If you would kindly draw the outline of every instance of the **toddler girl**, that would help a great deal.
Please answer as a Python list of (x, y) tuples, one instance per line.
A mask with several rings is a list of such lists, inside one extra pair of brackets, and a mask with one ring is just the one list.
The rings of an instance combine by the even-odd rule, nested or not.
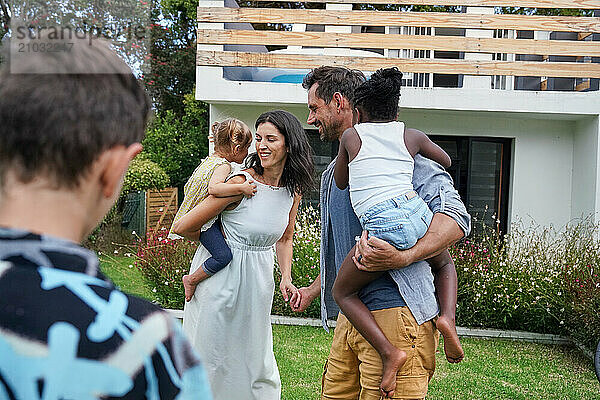
[[(336, 185), (343, 190), (350, 184), (350, 197), (353, 208), (364, 230), (402, 250), (412, 247), (426, 232), (433, 216), (427, 205), (413, 190), (412, 179), (414, 164), (414, 156), (418, 153), (448, 167), (451, 163), (450, 157), (422, 132), (412, 129), (405, 129), (404, 123), (396, 121), (402, 74), (397, 68), (379, 69), (365, 82), (358, 87), (353, 97), (355, 112), (355, 126), (346, 130), (342, 135), (334, 173)], [(365, 285), (385, 273), (360, 271), (349, 256), (341, 266), (333, 288), (333, 295), (341, 310), (352, 324), (379, 353), (383, 362), (383, 372), (380, 388), (384, 397), (392, 397), (396, 386), (396, 374), (406, 360), (407, 354), (391, 344), (380, 329), (369, 310), (360, 300), (357, 293)], [(439, 328), (445, 340), (445, 349), (449, 360), (460, 361), (463, 353), (455, 329)], [(454, 297), (438, 292), (442, 315), (449, 313), (443, 310), (453, 310), (456, 306)]]
[[(225, 179), (232, 173), (232, 162), (241, 164), (248, 154), (248, 150), (252, 140), (252, 135), (246, 124), (234, 118), (229, 118), (221, 122), (215, 122), (211, 128), (213, 134), (215, 146), (214, 153), (202, 161), (193, 173), (184, 187), (184, 200), (174, 219), (176, 221), (210, 195), (218, 197), (225, 197), (243, 194), (247, 197), (252, 197), (256, 192), (256, 185), (250, 180), (240, 184), (224, 184)], [(203, 265), (192, 274), (183, 276), (183, 282), (186, 301), (190, 301), (198, 284), (205, 279), (219, 271), (229, 264), (232, 258), (231, 251), (224, 238), (218, 218), (216, 216), (203, 226), (199, 239), (202, 244), (210, 253), (211, 257), (205, 261)], [(182, 238), (171, 231), (168, 238)]]

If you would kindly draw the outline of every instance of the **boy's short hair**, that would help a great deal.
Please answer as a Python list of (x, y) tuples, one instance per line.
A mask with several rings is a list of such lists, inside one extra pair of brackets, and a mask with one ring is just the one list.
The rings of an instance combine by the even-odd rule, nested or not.
[[(118, 145), (126, 146), (142, 140), (150, 109), (149, 98), (127, 65), (116, 55), (107, 42), (95, 39), (91, 45), (85, 39), (72, 39), (68, 41), (74, 45), (67, 51), (45, 52), (32, 53), (17, 60), (6, 60), (0, 71), (0, 190), (4, 185), (6, 174), (10, 171), (21, 183), (28, 183), (36, 177), (46, 178), (57, 188), (74, 188), (103, 151)], [(11, 62), (19, 64), (12, 66), (12, 70), (20, 73), (11, 73)], [(90, 73), (71, 73), (84, 70)], [(104, 73), (108, 70), (115, 73)]]
[(335, 93), (338, 92), (351, 102), (353, 97), (354, 91), (359, 85), (365, 81), (365, 76), (361, 71), (348, 69), (343, 67), (326, 66), (322, 66), (312, 70), (304, 77), (302, 85), (308, 91), (315, 83), (319, 84), (315, 93), (320, 98), (329, 104)]

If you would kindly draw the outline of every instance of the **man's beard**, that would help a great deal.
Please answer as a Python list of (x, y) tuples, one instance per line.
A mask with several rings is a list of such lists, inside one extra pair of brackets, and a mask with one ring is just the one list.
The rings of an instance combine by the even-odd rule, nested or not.
[(328, 142), (332, 142), (336, 140), (338, 140), (341, 135), (341, 132), (338, 132), (338, 126), (334, 124), (327, 126), (320, 124), (321, 128), (322, 128), (320, 132), (320, 140), (323, 141)]

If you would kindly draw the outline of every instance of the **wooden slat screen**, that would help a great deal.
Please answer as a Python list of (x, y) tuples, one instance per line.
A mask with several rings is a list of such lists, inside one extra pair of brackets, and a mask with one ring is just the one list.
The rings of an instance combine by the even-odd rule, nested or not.
[(553, 31), (572, 31), (586, 33), (600, 33), (600, 17), (547, 16), (531, 15), (485, 14), (427, 12), (366, 11), (362, 10), (349, 11), (337, 10), (276, 9), (266, 8), (257, 9), (251, 8), (243, 8), (235, 9), (229, 8), (199, 7), (198, 12), (199, 22), (233, 22), (293, 24), (297, 23), (331, 25), (388, 26), (448, 27), (453, 28), (488, 29), (507, 29)]
[[(542, 61), (490, 61), (455, 59), (378, 57), (374, 52), (373, 57), (278, 53), (255, 53), (198, 49), (197, 65), (222, 66), (244, 66), (286, 68), (312, 68), (322, 65), (338, 65), (368, 71), (373, 71), (386, 66), (396, 66), (404, 72), (480, 75), (533, 76), (577, 78), (600, 78), (600, 42), (591, 40), (600, 33), (600, 17), (582, 16), (559, 16), (423, 12), (302, 9), (198, 7), (198, 22), (206, 23), (308, 24), (350, 26), (422, 27), (557, 32), (576, 32), (575, 40), (541, 40), (454, 36), (408, 35), (372, 33), (297, 32), (264, 30), (198, 29), (198, 45), (258, 45), (362, 49), (425, 50), (473, 53), (542, 55)], [(484, 0), (475, 2), (477, 6), (490, 5), (496, 6), (600, 9), (600, 0), (553, 0), (534, 3), (528, 0)], [(368, 1), (372, 4), (458, 4), (450, 0), (388, 1)], [(556, 62), (552, 56), (573, 56), (573, 62)], [(354, 0), (339, 0), (326, 3), (362, 3)], [(470, 5), (470, 2), (460, 1), (460, 5)]]
[[(345, 4), (349, 3), (356, 4), (383, 4), (412, 5), (428, 5), (451, 6), (504, 7), (548, 8), (596, 9), (600, 9), (600, 1), (596, 0), (496, 0), (303, 0), (304, 3), (326, 3)], [(266, 2), (273, 3), (273, 0), (253, 0), (257, 2)], [(284, 2), (284, 0), (274, 0), (277, 1)]]
[(177, 188), (167, 188), (160, 190), (150, 190), (146, 192), (146, 227), (147, 231), (158, 232), (164, 228), (167, 233), (173, 222), (174, 217), (177, 211), (178, 201), (178, 192)]
[(549, 40), (476, 38), (470, 37), (411, 35), (385, 35), (374, 33), (351, 34), (315, 32), (214, 30), (199, 29), (198, 34), (198, 42), (204, 44), (224, 44), (236, 45), (240, 44), (259, 45), (290, 45), (301, 46), (309, 42), (312, 46), (329, 47), (395, 49), (393, 48), (495, 53), (500, 49), (505, 53), (580, 56), (600, 56), (600, 43), (588, 41)]

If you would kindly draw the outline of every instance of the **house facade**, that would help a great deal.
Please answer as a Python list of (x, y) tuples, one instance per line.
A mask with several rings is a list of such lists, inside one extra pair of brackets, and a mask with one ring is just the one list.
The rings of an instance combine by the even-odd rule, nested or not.
[[(451, 156), (453, 164), (449, 171), (470, 213), (489, 225), (498, 224), (504, 233), (516, 221), (560, 228), (573, 219), (591, 216), (595, 223), (600, 217), (600, 95), (598, 89), (598, 69), (589, 69), (585, 79), (577, 68), (598, 68), (599, 44), (592, 43), (600, 37), (600, 17), (591, 17), (593, 34), (583, 37), (597, 48), (584, 56), (574, 56), (563, 64), (575, 68), (574, 78), (534, 76), (535, 71), (523, 73), (519, 68), (535, 56), (501, 53), (433, 50), (393, 49), (308, 48), (291, 44), (274, 52), (286, 55), (293, 54), (316, 55), (315, 67), (330, 59), (334, 63), (337, 56), (350, 55), (359, 60), (369, 52), (365, 59), (398, 59), (399, 69), (406, 59), (422, 59), (424, 72), (407, 72), (402, 90), (399, 118), (409, 126), (424, 131)], [(198, 61), (196, 98), (210, 104), (210, 123), (232, 116), (242, 120), (252, 128), (258, 115), (266, 110), (280, 108), (288, 110), (302, 121), (313, 146), (318, 173), (322, 171), (337, 153), (337, 144), (320, 142), (318, 132), (307, 124), (307, 94), (299, 82), (308, 68), (263, 68), (259, 62), (254, 65), (203, 65)], [(457, 35), (461, 38), (535, 38), (553, 41), (554, 32), (459, 28), (434, 28), (424, 29), (387, 26), (378, 28), (380, 37), (407, 34), (412, 38), (423, 31), (426, 38)], [(427, 71), (430, 61), (450, 59), (451, 55), (459, 63), (484, 66), (499, 60), (498, 67), (515, 66), (515, 71), (507, 75), (478, 75), (443, 69), (441, 64), (432, 72)], [(291, 24), (291, 32), (374, 33), (356, 26)], [(233, 7), (221, 1), (201, 1), (199, 28), (216, 30), (253, 29), (243, 23), (217, 23), (200, 18), (202, 7)], [(251, 41), (248, 45), (199, 44), (199, 51), (228, 51), (266, 53), (268, 49)], [(493, 7), (467, 7), (467, 13), (483, 14), (495, 11)], [(541, 56), (539, 66), (559, 65), (552, 56)], [(352, 4), (326, 4), (325, 9), (352, 10)], [(318, 202), (316, 192), (309, 200)], [(422, 45), (436, 48), (437, 43)], [(301, 65), (311, 67), (309, 61)]]

